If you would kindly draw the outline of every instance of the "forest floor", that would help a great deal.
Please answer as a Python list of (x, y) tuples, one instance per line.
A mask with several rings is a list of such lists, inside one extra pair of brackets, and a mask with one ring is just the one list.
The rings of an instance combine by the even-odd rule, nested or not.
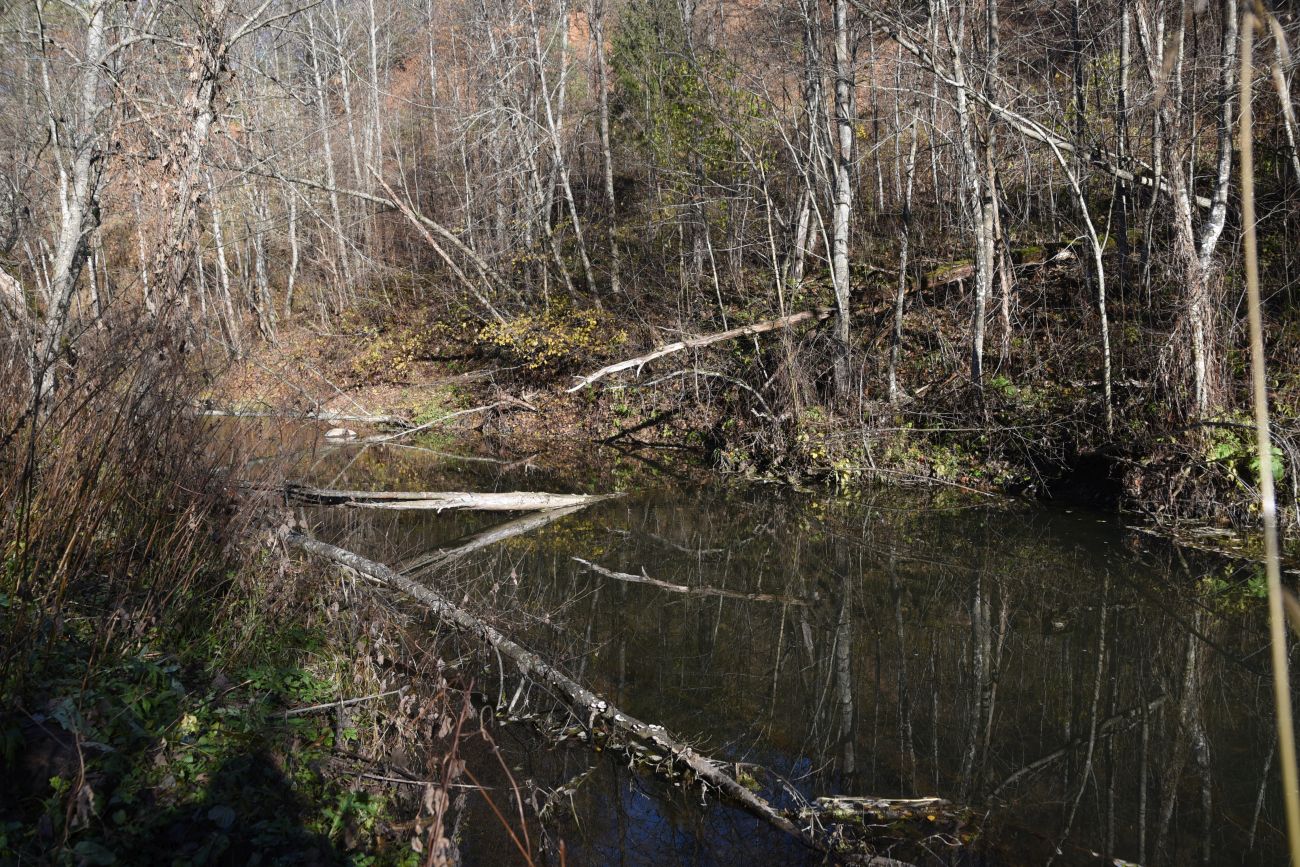
[(282, 560), (294, 576), (276, 587), (275, 615), (251, 599), (240, 617), (213, 624), (208, 638), (192, 646), (163, 623), (106, 638), (96, 634), (100, 621), (92, 605), (69, 604), (66, 631), (59, 642), (32, 662), (25, 685), (4, 695), (0, 707), (0, 771), (0, 864), (163, 864), (423, 865), (433, 849), (451, 853), (452, 817), (464, 813), (467, 766), (490, 790), (505, 791), (513, 784), (466, 688), (440, 666), (454, 643), (409, 627), (410, 615), (357, 585), (358, 578), (311, 561)]

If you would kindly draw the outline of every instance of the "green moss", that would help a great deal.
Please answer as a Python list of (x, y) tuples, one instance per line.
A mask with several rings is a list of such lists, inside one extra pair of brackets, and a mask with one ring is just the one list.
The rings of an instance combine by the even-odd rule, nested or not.
[(464, 396), (454, 387), (449, 386), (428, 390), (414, 391), (414, 397), (408, 398), (412, 424), (419, 426), (437, 421), (467, 406)]
[(960, 259), (955, 261), (946, 263), (937, 267), (926, 274), (926, 282), (933, 283), (941, 282), (960, 272), (973, 266), (974, 263), (972, 259)]

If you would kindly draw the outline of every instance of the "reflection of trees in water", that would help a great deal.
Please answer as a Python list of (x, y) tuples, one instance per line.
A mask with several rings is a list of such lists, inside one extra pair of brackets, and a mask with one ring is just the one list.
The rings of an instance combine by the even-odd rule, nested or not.
[[(911, 796), (925, 793), (1001, 806), (1003, 836), (1017, 852), (1047, 855), (1060, 843), (1065, 864), (1090, 851), (1156, 864), (1236, 859), (1279, 851), (1272, 793), (1259, 787), (1271, 743), (1271, 707), (1255, 654), (1265, 638), (1253, 614), (1213, 609), (1195, 594), (1195, 570), (1175, 558), (1122, 549), (1120, 535), (1083, 519), (1023, 507), (933, 509), (920, 497), (891, 491), (857, 503), (817, 502), (794, 495), (706, 490), (629, 498), (600, 506), (479, 552), (454, 571), (431, 578), (526, 634), (530, 645), (617, 699), (628, 711), (703, 740), (707, 749), (791, 775), (805, 792)], [(343, 516), (328, 518), (357, 550), (400, 559), (482, 528), (466, 525), (451, 533), (430, 516)], [(805, 599), (809, 606), (676, 594), (596, 576), (569, 560), (572, 556), (667, 582)]]

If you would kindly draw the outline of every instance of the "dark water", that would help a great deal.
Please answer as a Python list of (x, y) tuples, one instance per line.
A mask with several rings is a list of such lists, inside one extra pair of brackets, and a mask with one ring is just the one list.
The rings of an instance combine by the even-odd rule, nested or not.
[[(341, 487), (437, 490), (603, 492), (622, 485), (627, 494), (486, 546), (420, 578), (475, 610), (502, 612), (506, 629), (632, 714), (661, 724), (719, 758), (765, 766), (789, 782), (769, 785), (766, 795), (788, 805), (793, 795), (941, 796), (988, 813), (978, 842), (956, 850), (938, 838), (905, 854), (939, 863), (1042, 864), (1098, 863), (1102, 856), (1147, 864), (1259, 864), (1284, 862), (1264, 610), (1247, 573), (1141, 541), (1112, 516), (950, 492), (867, 488), (848, 498), (768, 485), (677, 479), (614, 455), (510, 463), (510, 458), (463, 460), (411, 449), (346, 446), (314, 451), (299, 472), (311, 481)], [(727, 864), (814, 863), (806, 854), (739, 811), (632, 771), (581, 746), (541, 747), (525, 725), (505, 734), (520, 777), (549, 790), (590, 769), (547, 834), (564, 842), (567, 864)], [(320, 537), (397, 566), (521, 516), (319, 509), (306, 514)], [(487, 821), (467, 830), (465, 857), (474, 864), (510, 863), (511, 851)], [(595, 574), (575, 559), (696, 589), (688, 595)]]

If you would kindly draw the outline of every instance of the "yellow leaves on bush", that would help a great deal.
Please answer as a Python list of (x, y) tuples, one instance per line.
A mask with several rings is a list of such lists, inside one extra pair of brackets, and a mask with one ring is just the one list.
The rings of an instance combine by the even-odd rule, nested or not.
[(545, 374), (565, 372), (591, 363), (627, 341), (626, 332), (613, 329), (599, 312), (592, 310), (575, 310), (567, 305), (554, 305), (539, 313), (522, 315), (508, 321), (488, 323), (478, 332), (477, 343), (481, 349), (499, 355), (533, 373)]
[(362, 352), (352, 360), (353, 373), (364, 381), (403, 383), (408, 379), (415, 362), (429, 351), (431, 336), (425, 328), (411, 327), (388, 333), (376, 333), (378, 329), (366, 329), (374, 336), (369, 336)]

